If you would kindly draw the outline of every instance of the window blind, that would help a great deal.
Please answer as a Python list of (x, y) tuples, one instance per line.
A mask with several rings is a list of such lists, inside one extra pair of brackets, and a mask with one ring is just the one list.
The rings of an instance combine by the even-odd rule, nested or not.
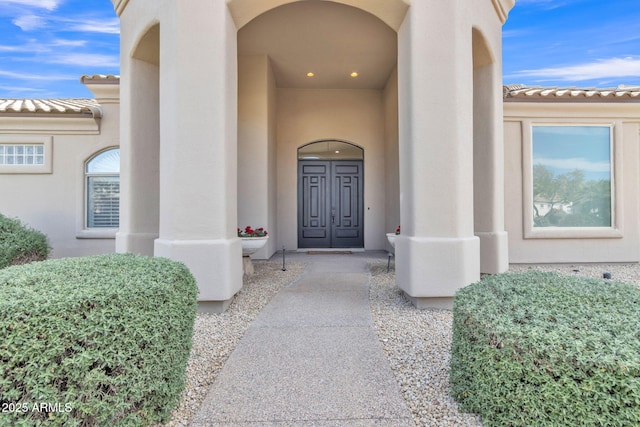
[(90, 176), (88, 179), (88, 216), (87, 221), (88, 227), (95, 228), (119, 228), (119, 176)]

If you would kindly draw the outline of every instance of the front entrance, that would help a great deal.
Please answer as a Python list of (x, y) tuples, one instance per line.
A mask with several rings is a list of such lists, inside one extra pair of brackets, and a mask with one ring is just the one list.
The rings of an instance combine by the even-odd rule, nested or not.
[(298, 169), (298, 248), (364, 248), (363, 205), (363, 160), (299, 160)]

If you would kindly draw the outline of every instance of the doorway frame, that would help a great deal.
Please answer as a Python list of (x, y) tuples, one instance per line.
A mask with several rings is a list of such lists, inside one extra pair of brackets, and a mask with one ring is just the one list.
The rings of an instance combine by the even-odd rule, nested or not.
[[(296, 172), (296, 207), (297, 211), (296, 216), (298, 224), (297, 227), (297, 246), (299, 250), (320, 249), (351, 249), (364, 250), (365, 244), (365, 149), (361, 146), (348, 141), (337, 139), (324, 139), (307, 143), (297, 148)], [(344, 162), (352, 161), (360, 163), (360, 196), (358, 201), (359, 211), (359, 215), (358, 220), (360, 224), (359, 228), (362, 235), (362, 244), (346, 247), (333, 245), (332, 236), (329, 237), (329, 246), (308, 247), (301, 245), (301, 234), (302, 230), (301, 223), (303, 214), (302, 209), (303, 199), (303, 192), (300, 166), (301, 162), (315, 162), (330, 162), (330, 182), (326, 185), (329, 192), (327, 196), (332, 201), (334, 188), (334, 184), (332, 179), (334, 162)], [(301, 156), (301, 150), (312, 145), (333, 142), (355, 148), (360, 154), (359, 156), (339, 155), (328, 155), (324, 157), (305, 158)], [(327, 226), (331, 234), (332, 232), (332, 226)], [(327, 210), (332, 209), (328, 205)]]

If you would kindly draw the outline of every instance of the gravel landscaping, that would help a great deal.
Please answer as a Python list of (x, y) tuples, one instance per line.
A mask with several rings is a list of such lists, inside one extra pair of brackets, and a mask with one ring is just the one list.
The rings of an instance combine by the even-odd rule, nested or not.
[(375, 263), (370, 266), (371, 272), (371, 284), (370, 297), (372, 314), (376, 331), (402, 393), (412, 413), (417, 426), (483, 426), (477, 416), (460, 412), (455, 402), (449, 395), (449, 377), (448, 372), (452, 331), (452, 312), (448, 310), (417, 310), (405, 297), (395, 283), (394, 269), (386, 273), (386, 263)]
[[(377, 333), (405, 399), (410, 407), (417, 426), (483, 426), (478, 416), (459, 411), (455, 402), (449, 395), (449, 365), (452, 334), (452, 312), (447, 310), (418, 310), (413, 307), (395, 284), (395, 275), (393, 269), (386, 274), (386, 263), (373, 263), (371, 267), (371, 289), (370, 294), (372, 313)], [(521, 272), (529, 270), (552, 271), (568, 275), (576, 275), (593, 278), (603, 278), (604, 273), (609, 273), (612, 280), (640, 285), (640, 264), (555, 264), (553, 265), (510, 265), (510, 272)]]
[(553, 271), (562, 274), (593, 278), (603, 278), (604, 273), (609, 273), (611, 280), (633, 284), (640, 285), (640, 264), (627, 264), (619, 263), (617, 264), (539, 264), (535, 265), (521, 264), (510, 266), (510, 272), (523, 272), (528, 270)]
[[(458, 411), (455, 401), (449, 396), (449, 377), (448, 373), (452, 328), (452, 312), (447, 310), (417, 310), (407, 300), (395, 284), (395, 271), (386, 272), (386, 261), (376, 261), (371, 264), (371, 279), (370, 300), (374, 327), (403, 395), (411, 410), (417, 426), (483, 426), (478, 416)], [(196, 321), (191, 355), (187, 368), (187, 386), (181, 403), (172, 415), (172, 420), (164, 426), (187, 426), (197, 411), (216, 376), (252, 321), (278, 291), (296, 279), (304, 271), (304, 263), (288, 262), (286, 272), (281, 272), (281, 265), (278, 261), (255, 262), (256, 274), (247, 280), (227, 311), (221, 314), (198, 314)], [(604, 273), (609, 273), (613, 280), (640, 284), (640, 264), (602, 264), (574, 265), (564, 264), (560, 265), (512, 265), (510, 271), (516, 272), (534, 269), (597, 278), (602, 278)]]

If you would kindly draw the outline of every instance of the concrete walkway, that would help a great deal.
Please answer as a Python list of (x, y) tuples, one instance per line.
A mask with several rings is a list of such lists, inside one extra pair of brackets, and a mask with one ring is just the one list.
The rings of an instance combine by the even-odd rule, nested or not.
[(386, 252), (343, 255), (319, 255), (295, 254), (287, 258), (303, 261), (308, 265), (301, 277), (273, 298), (250, 327), (228, 360), (214, 383), (191, 426), (413, 426), (413, 421), (373, 330), (369, 304), (369, 283), (366, 261), (374, 257), (386, 261)]

